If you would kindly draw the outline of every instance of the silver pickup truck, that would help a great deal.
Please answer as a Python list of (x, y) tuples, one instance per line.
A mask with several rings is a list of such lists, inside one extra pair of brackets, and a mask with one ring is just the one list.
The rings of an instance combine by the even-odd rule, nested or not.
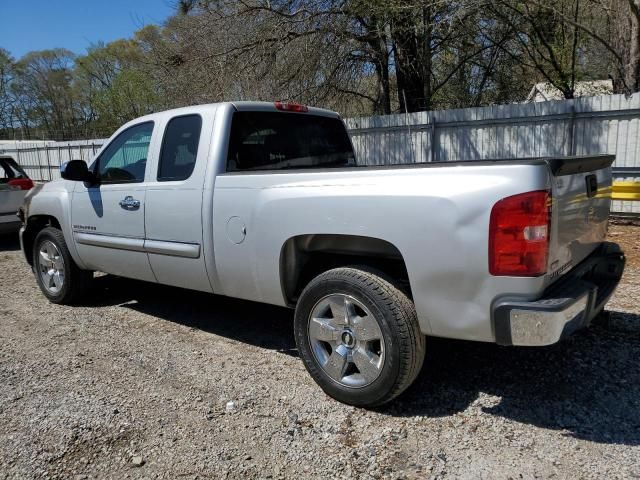
[(312, 377), (328, 395), (348, 404), (372, 407), (392, 400), (412, 383), (423, 365), (426, 335), (525, 346), (547, 346), (589, 323), (601, 311), (620, 280), (625, 258), (617, 245), (605, 242), (611, 197), (611, 156), (458, 162), (376, 167), (358, 167), (347, 131), (337, 113), (296, 104), (240, 102), (196, 106), (152, 114), (127, 123), (114, 134), (90, 164), (73, 160), (62, 167), (62, 179), (36, 188), (27, 197), (22, 210), (21, 245), (43, 293), (51, 302), (69, 304), (81, 298), (95, 271), (277, 305), (295, 308), (294, 330), (299, 354)]

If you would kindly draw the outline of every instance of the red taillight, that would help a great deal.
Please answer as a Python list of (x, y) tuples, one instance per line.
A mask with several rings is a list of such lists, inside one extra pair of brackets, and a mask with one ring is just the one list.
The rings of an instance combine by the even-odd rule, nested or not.
[(548, 249), (549, 243), (550, 195), (548, 191), (533, 191), (505, 198), (497, 202), (493, 207), (491, 212), (489, 234), (489, 270), (492, 275), (509, 276), (538, 276), (547, 272)]
[(21, 190), (27, 190), (32, 189), (34, 185), (32, 180), (28, 178), (19, 178), (15, 179), (9, 180), (8, 185), (20, 187)]
[(275, 107), (279, 110), (293, 112), (308, 112), (308, 106), (296, 103), (285, 103), (278, 101), (274, 102)]

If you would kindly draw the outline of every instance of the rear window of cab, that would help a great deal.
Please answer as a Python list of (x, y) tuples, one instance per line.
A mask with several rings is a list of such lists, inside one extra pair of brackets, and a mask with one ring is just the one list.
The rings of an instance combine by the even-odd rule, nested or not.
[(254, 112), (236, 111), (233, 116), (227, 162), (227, 172), (270, 170), (329, 168), (347, 167), (356, 165), (353, 149), (345, 127), (341, 120), (336, 118), (284, 112)]

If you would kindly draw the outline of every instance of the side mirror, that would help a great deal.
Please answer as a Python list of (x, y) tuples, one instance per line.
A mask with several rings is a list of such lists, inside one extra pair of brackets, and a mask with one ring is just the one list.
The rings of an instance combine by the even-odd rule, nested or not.
[(88, 182), (89, 183), (96, 183), (96, 178), (93, 172), (89, 171), (86, 162), (79, 160), (72, 160), (61, 165), (60, 170), (62, 178), (67, 180)]

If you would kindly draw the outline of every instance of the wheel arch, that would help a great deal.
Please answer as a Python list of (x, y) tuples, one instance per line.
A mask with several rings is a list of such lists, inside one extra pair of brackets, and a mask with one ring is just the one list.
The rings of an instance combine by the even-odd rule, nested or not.
[(361, 265), (376, 269), (397, 280), (407, 295), (412, 298), (405, 261), (399, 249), (388, 241), (375, 237), (340, 234), (305, 234), (291, 237), (285, 241), (281, 249), (280, 260), (280, 279), (283, 296), (288, 306), (294, 306), (301, 292), (311, 279), (328, 270), (339, 267)]
[(36, 237), (40, 231), (47, 227), (53, 227), (62, 230), (60, 221), (56, 217), (52, 215), (39, 214), (30, 216), (27, 218), (22, 236), (22, 240), (23, 252), (29, 265), (33, 266), (33, 247)]

